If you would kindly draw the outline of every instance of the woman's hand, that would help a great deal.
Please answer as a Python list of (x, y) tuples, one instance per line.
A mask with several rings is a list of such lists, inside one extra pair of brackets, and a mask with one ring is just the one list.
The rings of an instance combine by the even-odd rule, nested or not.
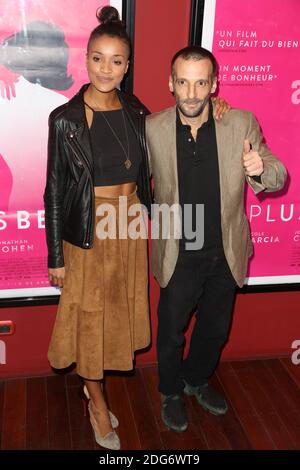
[(63, 287), (63, 285), (65, 274), (65, 267), (60, 267), (62, 268), (49, 268), (48, 270), (49, 280), (51, 284), (57, 286), (61, 288)]
[(225, 113), (226, 114), (231, 108), (231, 107), (223, 98), (219, 97), (213, 97), (212, 100), (215, 106), (214, 107), (214, 116), (216, 120), (222, 119)]

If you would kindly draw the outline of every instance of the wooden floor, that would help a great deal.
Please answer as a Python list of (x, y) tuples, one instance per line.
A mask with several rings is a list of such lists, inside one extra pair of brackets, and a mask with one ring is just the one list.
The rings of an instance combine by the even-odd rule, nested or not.
[[(258, 361), (236, 362), (222, 362), (212, 382), (215, 387), (225, 392), (229, 403), (229, 411), (224, 417), (216, 417), (203, 410), (197, 403), (194, 397), (185, 397), (190, 424), (188, 430), (183, 433), (175, 433), (166, 429), (160, 419), (160, 398), (157, 389), (157, 370), (155, 366), (137, 369), (135, 373), (124, 376), (108, 376), (106, 385), (111, 408), (121, 421), (118, 430), (122, 445), (122, 450), (145, 449), (153, 450), (162, 449), (183, 450), (200, 449), (300, 449), (300, 366), (293, 366), (289, 358)], [(46, 377), (7, 380), (0, 383), (0, 425), (1, 449), (101, 449), (94, 441), (88, 417), (84, 417), (82, 403), (79, 396), (81, 383), (75, 374)]]

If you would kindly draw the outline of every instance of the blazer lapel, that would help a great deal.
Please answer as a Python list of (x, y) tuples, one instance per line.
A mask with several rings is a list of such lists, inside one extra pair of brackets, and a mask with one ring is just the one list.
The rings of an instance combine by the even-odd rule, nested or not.
[(230, 187), (231, 163), (231, 152), (233, 139), (232, 130), (232, 126), (226, 125), (224, 124), (223, 120), (219, 121), (215, 121), (216, 136), (217, 144), (219, 171), (220, 192), (221, 204), (221, 215), (223, 215), (224, 210), (228, 203), (227, 199), (228, 193), (227, 188)]
[[(166, 181), (170, 183), (173, 194), (173, 200), (175, 203), (179, 203), (179, 187), (178, 178), (177, 155), (176, 130), (176, 105), (168, 110), (168, 114), (166, 115), (164, 120), (160, 122), (160, 127), (156, 130), (161, 137), (162, 141), (163, 160), (166, 164), (164, 170), (166, 173)], [(224, 124), (223, 120), (215, 122), (218, 157), (221, 206), (221, 215), (228, 202), (228, 192), (226, 188), (228, 188), (230, 184), (231, 166), (231, 153), (233, 138), (233, 127), (225, 124)]]
[(176, 128), (176, 106), (172, 107), (174, 108), (170, 108), (169, 112), (160, 129), (164, 144), (162, 148), (164, 149), (165, 156), (164, 160), (166, 163), (165, 171), (168, 172), (168, 180), (171, 187), (172, 199), (174, 202), (179, 204), (179, 187), (178, 178), (177, 155)]

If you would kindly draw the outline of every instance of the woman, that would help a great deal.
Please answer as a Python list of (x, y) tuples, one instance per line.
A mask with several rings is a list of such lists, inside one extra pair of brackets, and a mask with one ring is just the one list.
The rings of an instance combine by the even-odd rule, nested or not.
[(99, 238), (96, 234), (97, 225), (105, 215), (96, 215), (102, 203), (109, 204), (118, 211), (120, 205), (127, 203), (127, 209), (140, 201), (150, 209), (151, 202), (150, 179), (146, 151), (142, 131), (146, 109), (136, 98), (120, 92), (118, 88), (128, 68), (130, 51), (130, 41), (115, 8), (104, 6), (98, 17), (101, 23), (91, 34), (87, 49), (86, 63), (90, 84), (84, 86), (70, 102), (54, 110), (50, 115), (49, 128), (47, 182), (44, 196), (48, 253), (49, 278), (53, 284), (63, 287), (48, 355), (51, 365), (56, 368), (64, 368), (76, 361), (78, 374), (84, 379), (86, 395), (91, 398), (89, 404), (90, 417), (97, 443), (109, 449), (120, 449), (120, 442), (114, 428), (117, 424), (116, 418), (108, 411), (100, 384), (105, 369), (126, 370), (132, 369), (133, 352), (150, 344), (147, 267), (147, 240), (141, 238), (137, 239)]
[[(90, 418), (97, 443), (109, 449), (120, 449), (120, 442), (115, 430), (118, 424), (117, 419), (107, 408), (100, 382), (106, 369), (123, 370), (132, 369), (133, 352), (150, 344), (149, 312), (148, 308), (147, 243), (146, 238), (122, 237), (117, 235), (125, 229), (116, 221), (117, 238), (99, 237), (98, 228), (105, 221), (101, 207), (114, 207), (117, 213), (125, 203), (128, 212), (133, 205), (143, 203), (150, 211), (151, 203), (150, 177), (144, 135), (144, 121), (147, 110), (136, 97), (127, 95), (118, 89), (129, 65), (130, 41), (116, 9), (105, 6), (97, 17), (101, 24), (92, 31), (87, 48), (86, 64), (90, 83), (84, 86), (70, 102), (54, 110), (50, 115), (49, 128), (47, 183), (44, 194), (49, 274), (51, 282), (63, 288), (48, 354), (51, 365), (56, 368), (65, 368), (73, 362), (77, 362), (77, 373), (84, 379), (86, 396), (90, 397), (89, 406)], [(128, 225), (134, 216), (128, 216)]]

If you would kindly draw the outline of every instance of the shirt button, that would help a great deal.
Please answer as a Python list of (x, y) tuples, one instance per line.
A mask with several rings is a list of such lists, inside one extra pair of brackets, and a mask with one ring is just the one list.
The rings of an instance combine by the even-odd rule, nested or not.
[(190, 138), (188, 140), (190, 143), (192, 139)]

